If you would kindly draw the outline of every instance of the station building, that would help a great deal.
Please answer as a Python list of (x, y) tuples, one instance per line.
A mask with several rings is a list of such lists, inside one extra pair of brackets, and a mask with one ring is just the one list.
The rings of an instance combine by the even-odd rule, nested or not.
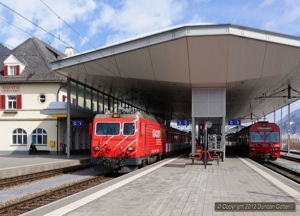
[(52, 47), (35, 38), (30, 38), (12, 50), (9, 50), (2, 47), (3, 52), (1, 52), (0, 61), (0, 117), (1, 137), (0, 154), (19, 153), (27, 153), (31, 144), (35, 144), (38, 150), (44, 150), (55, 151), (57, 144), (57, 136), (60, 138), (61, 134), (57, 132), (57, 118), (40, 114), (40, 110), (45, 109), (48, 105), (49, 101), (62, 101), (66, 94), (66, 78), (53, 72), (50, 67), (49, 62), (61, 59), (66, 56)]
[[(67, 143), (67, 78), (51, 70), (50, 62), (57, 61), (73, 54), (71, 47), (67, 47), (66, 52), (62, 53), (49, 45), (36, 38), (30, 38), (12, 50), (10, 50), (1, 44), (0, 48), (0, 121), (1, 133), (0, 154), (10, 154), (14, 153), (27, 154), (31, 144), (35, 145), (39, 151), (52, 154), (65, 154)], [(96, 113), (102, 113), (106, 110), (117, 110), (120, 106), (121, 102), (106, 94), (97, 92), (82, 84), (70, 82), (69, 85), (72, 92), (70, 97), (72, 120), (74, 124), (70, 135), (71, 139), (70, 151), (73, 153), (84, 153), (90, 151), (90, 137), (88, 131), (88, 124), (92, 119)], [(49, 114), (46, 109), (55, 109)], [(124, 102), (123, 107), (130, 107)]]

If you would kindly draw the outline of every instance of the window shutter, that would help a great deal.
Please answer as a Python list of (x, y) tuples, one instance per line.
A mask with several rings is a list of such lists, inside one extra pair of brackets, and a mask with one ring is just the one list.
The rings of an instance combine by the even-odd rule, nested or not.
[(5, 109), (5, 97), (6, 99), (5, 95), (0, 95), (0, 109)]
[(8, 74), (8, 65), (5, 65), (4, 68), (4, 76), (7, 76)]
[(16, 98), (16, 104), (17, 108), (16, 106), (17, 109), (22, 109), (22, 95), (17, 95)]
[(62, 101), (65, 102), (66, 102), (66, 96), (64, 94), (62, 97)]
[(20, 75), (20, 65), (16, 65), (16, 75)]

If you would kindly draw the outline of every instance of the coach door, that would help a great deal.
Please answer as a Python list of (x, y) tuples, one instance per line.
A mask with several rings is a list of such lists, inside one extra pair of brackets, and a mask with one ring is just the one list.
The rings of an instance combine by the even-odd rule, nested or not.
[(144, 152), (146, 155), (147, 151), (147, 137), (146, 130), (147, 132), (146, 128), (146, 124), (142, 122), (141, 125), (141, 137), (144, 147)]

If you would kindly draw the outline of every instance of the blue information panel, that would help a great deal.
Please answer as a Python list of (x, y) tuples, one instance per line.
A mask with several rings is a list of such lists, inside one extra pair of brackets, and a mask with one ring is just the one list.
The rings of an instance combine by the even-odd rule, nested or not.
[(241, 125), (241, 119), (228, 119), (228, 125)]
[(72, 122), (72, 126), (83, 126), (84, 125), (82, 120), (72, 120), (74, 121), (70, 121)]
[(180, 126), (185, 126), (189, 125), (189, 120), (185, 119), (178, 119), (177, 121), (177, 125)]

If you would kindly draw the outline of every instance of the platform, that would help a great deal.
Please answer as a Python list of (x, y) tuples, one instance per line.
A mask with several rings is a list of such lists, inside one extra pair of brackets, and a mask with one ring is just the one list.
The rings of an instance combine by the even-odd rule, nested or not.
[[(299, 185), (286, 178), (279, 175), (246, 158), (227, 157), (225, 161), (218, 166), (216, 162), (211, 162), (204, 168), (202, 162), (196, 161), (195, 164), (191, 164), (191, 160), (187, 158), (182, 158), (166, 159), (160, 162), (118, 178), (111, 181), (66, 198), (24, 214), (28, 216), (47, 215), (108, 215), (112, 216), (127, 215), (131, 216), (150, 215), (230, 215), (300, 215), (300, 189)], [(216, 211), (215, 206), (216, 202), (261, 203), (262, 205), (267, 202), (278, 203), (286, 202), (293, 203), (297, 210), (286, 212), (277, 210), (265, 211), (238, 212), (234, 211)]]
[(18, 176), (37, 172), (50, 170), (55, 169), (83, 164), (90, 163), (90, 155), (71, 155), (69, 160), (66, 155), (34, 155), (12, 154), (9, 155), (0, 155), (0, 178), (5, 178)]

